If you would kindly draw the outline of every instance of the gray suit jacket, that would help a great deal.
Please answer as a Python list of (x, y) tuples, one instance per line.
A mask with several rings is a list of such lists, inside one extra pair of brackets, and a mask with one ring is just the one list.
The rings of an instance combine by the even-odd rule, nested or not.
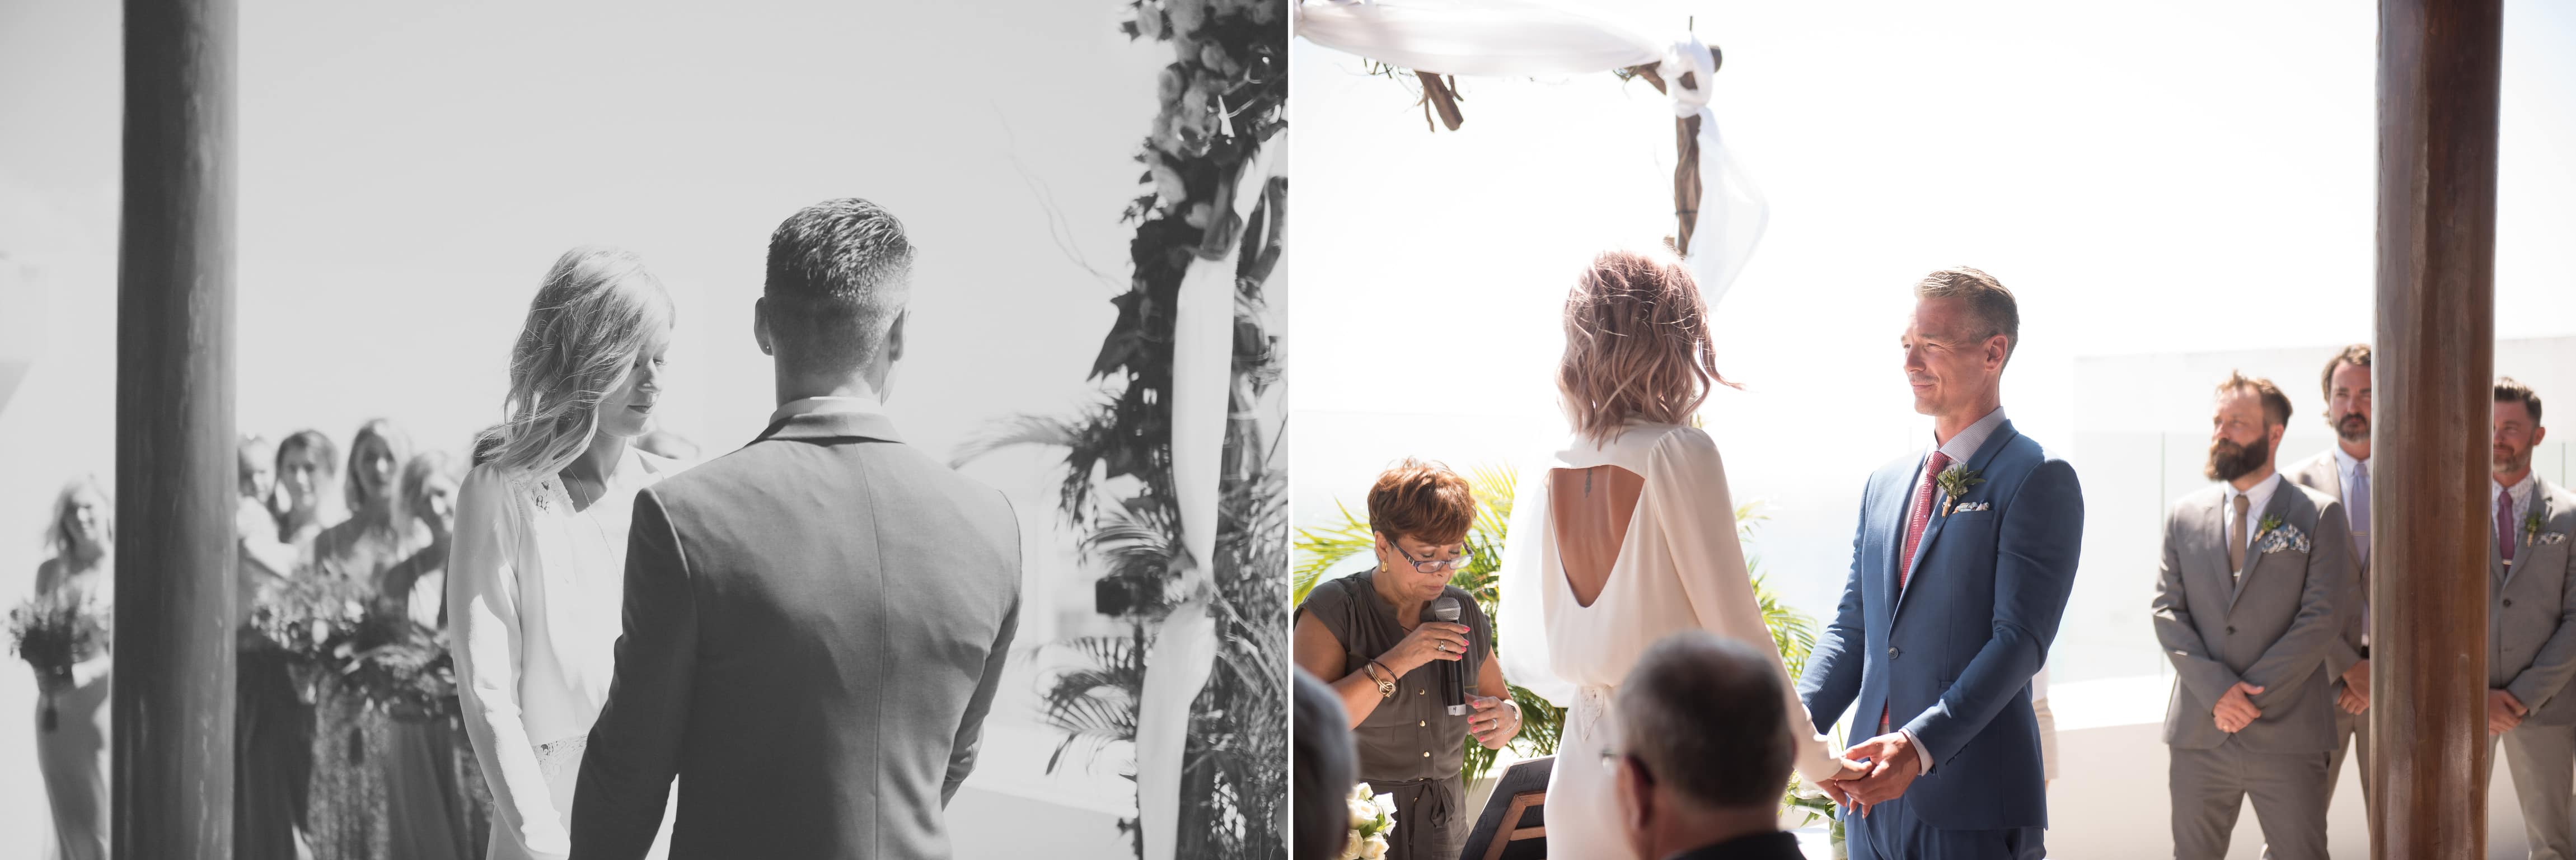
[[(2368, 593), (2370, 571), (2368, 561), (2358, 554), (2348, 554), (2354, 561), (2352, 587), (2338, 597), (2340, 636), (2330, 649), (2326, 667), (2339, 688), (2343, 683), (2340, 676), (2361, 658), (2362, 639), (2368, 612), (2366, 598)], [(2315, 490), (2344, 505), (2338, 464), (2331, 447), (2283, 473), (2291, 481)], [(2348, 510), (2345, 521), (2348, 535), (2350, 522)]]
[(2213, 724), (2217, 698), (2240, 680), (2265, 689), (2250, 699), (2263, 716), (2233, 736), (2244, 749), (2275, 753), (2325, 753), (2333, 747), (2336, 705), (2326, 658), (2340, 634), (2336, 600), (2349, 590), (2351, 551), (2348, 523), (2333, 498), (2285, 480), (2262, 510), (2249, 515), (2249, 529), (2273, 517), (2309, 540), (2305, 553), (2293, 546), (2264, 553), (2260, 531), (2241, 575), (2227, 567), (2221, 490), (2214, 486), (2179, 501), (2168, 518), (2152, 625), (2178, 675), (2167, 713), (2166, 742), (2183, 749), (2214, 749), (2231, 736)]
[(2571, 678), (2576, 676), (2576, 551), (2576, 495), (2545, 481), (2536, 481), (2533, 509), (2543, 523), (2537, 535), (2526, 531), (2523, 522), (2515, 522), (2516, 561), (2509, 566), (2490, 551), (2490, 689), (2505, 689), (2531, 710), (2528, 721), (2549, 725), (2576, 724), (2576, 697), (2563, 694)]
[(642, 858), (653, 840), (675, 775), (680, 793), (670, 853), (672, 857), (945, 858), (951, 854), (943, 807), (969, 771), (1019, 615), (1020, 560), (1016, 520), (1006, 499), (901, 442), (880, 414), (819, 413), (786, 417), (745, 448), (666, 480), (638, 495), (630, 540), (623, 621), (611, 691), (590, 734), (570, 829), (573, 858)]

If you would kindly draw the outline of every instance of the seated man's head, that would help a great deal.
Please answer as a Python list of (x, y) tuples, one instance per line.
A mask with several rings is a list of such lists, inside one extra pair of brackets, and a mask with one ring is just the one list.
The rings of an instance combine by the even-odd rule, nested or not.
[(775, 355), (782, 393), (810, 396), (826, 393), (854, 380), (863, 382), (872, 394), (883, 395), (889, 369), (902, 356), (904, 319), (914, 252), (898, 219), (881, 207), (859, 198), (842, 198), (809, 206), (787, 219), (773, 232), (768, 250), (764, 294), (755, 312), (756, 335), (764, 351)]
[(1688, 630), (1662, 639), (1644, 654), (1618, 689), (1614, 775), (1626, 838), (1642, 857), (1659, 857), (1739, 836), (1775, 831), (1779, 804), (1792, 769), (1793, 743), (1787, 724), (1783, 681), (1769, 653), (1701, 630)]

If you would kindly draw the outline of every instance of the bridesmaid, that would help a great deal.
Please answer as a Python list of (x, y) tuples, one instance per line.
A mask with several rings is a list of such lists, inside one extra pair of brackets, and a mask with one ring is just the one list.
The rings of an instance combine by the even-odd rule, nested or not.
[[(559, 257), (534, 298), (512, 355), (506, 422), (485, 432), (476, 444), (477, 462), (462, 487), (449, 585), (449, 626), (466, 726), (495, 805), (487, 857), (499, 860), (561, 857), (569, 851), (567, 828), (587, 733), (605, 701), (621, 626), (625, 554), (632, 502), (638, 491), (676, 471), (678, 465), (629, 443), (651, 430), (673, 312), (662, 286), (631, 252), (586, 246)], [(667, 852), (669, 815), (651, 856)]]
[(338, 522), (331, 493), (338, 480), (338, 451), (331, 439), (320, 431), (308, 429), (291, 435), (278, 445), (276, 476), (278, 541), (296, 550), (295, 565), (310, 565), (312, 542), (323, 529)]
[[(391, 747), (385, 760), (392, 845), (397, 857), (470, 857), (487, 825), (489, 801), (479, 785), (469, 783), (464, 777), (480, 782), (456, 721), (441, 713), (424, 722), (396, 721), (390, 726)], [(434, 636), (444, 621), (446, 568), (449, 559), (458, 481), (453, 459), (444, 451), (427, 451), (413, 457), (401, 468), (397, 486), (397, 520), (425, 536), (414, 553), (379, 573), (374, 585), (378, 613), (411, 626), (416, 636)]]
[[(102, 642), (94, 653), (72, 665), (69, 679), (39, 675), (37, 759), (51, 807), (58, 856), (64, 860), (91, 860), (108, 857), (108, 750), (111, 678), (108, 645)], [(96, 613), (107, 614), (113, 598), (112, 556), (113, 542), (112, 508), (97, 481), (85, 477), (66, 486), (57, 496), (46, 539), (53, 556), (39, 566), (36, 589), (39, 596), (67, 592)], [(54, 713), (50, 724), (43, 716), (49, 706)]]
[[(237, 661), (234, 791), (234, 856), (245, 858), (292, 857), (298, 854), (296, 830), (301, 815), (303, 762), (309, 757), (308, 717), (282, 655), (255, 636), (243, 635)], [(280, 540), (281, 525), (277, 505), (283, 492), (276, 481), (278, 454), (263, 438), (246, 436), (239, 445), (240, 494), (236, 520), (240, 567), (239, 615), (246, 621), (263, 596), (289, 580), (301, 562), (293, 545)]]

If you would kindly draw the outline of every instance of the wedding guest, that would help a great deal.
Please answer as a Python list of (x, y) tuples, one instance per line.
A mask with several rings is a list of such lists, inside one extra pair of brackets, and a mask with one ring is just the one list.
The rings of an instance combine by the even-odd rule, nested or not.
[(2533, 450), (2545, 440), (2541, 398), (2532, 388), (2507, 377), (2493, 385), (2492, 532), (2487, 713), (2490, 733), (2490, 769), (2496, 746), (2501, 745), (2520, 806), (2532, 858), (2566, 859), (2576, 855), (2576, 699), (2567, 689), (2576, 674), (2576, 558), (2571, 558), (2570, 535), (2576, 533), (2576, 493), (2538, 478), (2532, 468)]
[[(296, 831), (302, 816), (304, 763), (310, 758), (308, 716), (282, 654), (245, 635), (237, 655), (234, 790), (233, 856), (242, 858), (295, 857), (300, 846)], [(238, 447), (240, 494), (236, 519), (239, 565), (238, 613), (245, 622), (263, 598), (296, 574), (297, 548), (281, 539), (278, 506), (284, 494), (276, 478), (280, 451), (261, 436), (244, 436)]]
[(1931, 438), (1921, 452), (1891, 461), (1869, 476), (1855, 532), (1853, 562), (1835, 619), (1821, 631), (1797, 689), (1818, 731), (1855, 706), (1847, 761), (1870, 763), (1864, 777), (1822, 781), (1818, 786), (1859, 819), (1846, 819), (1851, 857), (2043, 857), (2048, 819), (2044, 760), (2029, 688), (2058, 630), (2080, 557), (2084, 502), (2074, 468), (2007, 420), (2000, 394), (2002, 376), (2020, 340), (2018, 302), (1997, 278), (1970, 267), (1931, 272), (1914, 286), (1916, 302), (1899, 339), (1901, 369), (1918, 413), (1932, 418)]
[[(1570, 425), (1561, 446), (1521, 476), (1501, 566), (1502, 659), (1520, 684), (1568, 710), (1557, 762), (1551, 769), (1547, 814), (1550, 843), (1580, 845), (1597, 857), (1628, 860), (1600, 731), (1611, 696), (1649, 645), (1676, 631), (1700, 628), (1762, 648), (1772, 648), (1739, 539), (1725, 467), (1716, 444), (1696, 423), (1700, 407), (1724, 380), (1715, 367), (1710, 310), (1689, 270), (1671, 253), (1612, 251), (1596, 256), (1569, 290), (1563, 310), (1565, 346), (1554, 380)], [(1820, 731), (1799, 731), (1794, 767), (1809, 781), (1859, 775), (1867, 769), (1837, 760)], [(1809, 725), (1804, 707), (1789, 693), (1784, 666), (1780, 706), (1796, 726)]]
[[(90, 655), (73, 663), (66, 675), (38, 674), (36, 758), (52, 813), (55, 855), (62, 860), (99, 860), (108, 856), (110, 699), (112, 662), (107, 642), (100, 642)], [(45, 540), (51, 556), (38, 567), (35, 593), (81, 604), (84, 612), (103, 618), (113, 613), (113, 508), (103, 487), (92, 477), (70, 482), (57, 494)]]
[(1605, 751), (1615, 784), (1624, 842), (1636, 857), (1666, 860), (1803, 860), (1795, 835), (1779, 830), (1782, 787), (1790, 779), (1795, 748), (1789, 712), (1772, 704), (1789, 693), (1775, 653), (1696, 629), (1674, 633), (1645, 651), (1616, 693), (1617, 741)]
[(1337, 860), (1349, 843), (1351, 823), (1346, 800), (1357, 780), (1351, 731), (1338, 692), (1301, 667), (1295, 670), (1291, 776), (1293, 797), (1292, 857), (1296, 860)]
[(451, 553), (459, 479), (453, 459), (447, 452), (432, 450), (413, 456), (403, 467), (397, 483), (398, 518), (420, 530), (426, 538), (419, 548), (403, 561), (385, 569), (376, 584), (378, 599), (392, 615), (406, 618), (426, 628), (442, 629), (447, 591), (445, 570)]
[(2326, 813), (2336, 694), (2326, 657), (2341, 633), (2336, 602), (2350, 590), (2351, 543), (2345, 516), (2333, 496), (2280, 479), (2272, 460), (2292, 411), (2289, 401), (2269, 380), (2233, 373), (2216, 388), (2211, 447), (2204, 474), (2219, 483), (2176, 502), (2166, 527), (2152, 622), (2160, 644), (2178, 671), (2165, 725), (2175, 858), (2223, 858), (2242, 804), (2250, 797), (2271, 858), (2327, 858)]
[(339, 472), (337, 448), (328, 436), (317, 430), (307, 429), (286, 437), (278, 446), (276, 475), (279, 541), (295, 549), (296, 556), (290, 567), (310, 565), (313, 542), (323, 529), (340, 521), (334, 502)]
[[(1393, 796), (1399, 825), (1391, 833), (1388, 857), (1403, 860), (1457, 857), (1469, 818), (1461, 775), (1466, 737), (1497, 750), (1517, 734), (1523, 722), (1493, 655), (1493, 628), (1469, 592), (1449, 583), (1456, 570), (1472, 560), (1465, 540), (1477, 507), (1466, 480), (1442, 466), (1407, 460), (1379, 476), (1366, 499), (1377, 565), (1316, 586), (1295, 611), (1293, 648), (1296, 665), (1322, 679), (1332, 679), (1356, 745), (1358, 774), (1377, 793)], [(1471, 699), (1468, 715), (1448, 714), (1440, 666), (1455, 662)], [(1431, 619), (1431, 605), (1445, 598), (1458, 605), (1457, 624)]]
[[(608, 693), (622, 617), (629, 529), (635, 496), (680, 467), (629, 443), (651, 429), (674, 312), (662, 285), (630, 251), (581, 246), (558, 257), (535, 293), (511, 354), (506, 420), (477, 437), (478, 461), (458, 492), (452, 552), (447, 565), (447, 618), (466, 729), (492, 799), (493, 822), (485, 857), (497, 860), (562, 857), (571, 850), (567, 831), (588, 736)], [(668, 850), (667, 818), (655, 855)]]
[[(2352, 586), (2339, 600), (2339, 637), (2330, 647), (2327, 669), (2335, 675), (2336, 699), (2334, 750), (2329, 761), (2327, 798), (2330, 803), (2348, 752), (2358, 766), (2365, 807), (2373, 791), (2368, 708), (2370, 699), (2368, 645), (2369, 526), (2371, 510), (2369, 466), (2372, 444), (2372, 351), (2368, 344), (2350, 344), (2330, 359), (2322, 374), (2321, 385), (2327, 406), (2324, 418), (2337, 437), (2333, 446), (2286, 471), (2288, 479), (2336, 499), (2344, 508), (2352, 535), (2354, 570)], [(2365, 816), (2375, 840), (2378, 818)]]

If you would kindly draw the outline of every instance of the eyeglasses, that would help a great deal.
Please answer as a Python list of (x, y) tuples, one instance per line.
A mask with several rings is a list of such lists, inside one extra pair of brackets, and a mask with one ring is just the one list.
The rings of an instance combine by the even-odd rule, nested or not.
[[(1460, 557), (1452, 559), (1414, 559), (1391, 537), (1387, 537), (1387, 544), (1400, 557), (1410, 564), (1419, 573), (1433, 573), (1458, 570), (1473, 562), (1472, 554), (1462, 544)], [(1435, 549), (1431, 553), (1436, 555), (1439, 550)]]

